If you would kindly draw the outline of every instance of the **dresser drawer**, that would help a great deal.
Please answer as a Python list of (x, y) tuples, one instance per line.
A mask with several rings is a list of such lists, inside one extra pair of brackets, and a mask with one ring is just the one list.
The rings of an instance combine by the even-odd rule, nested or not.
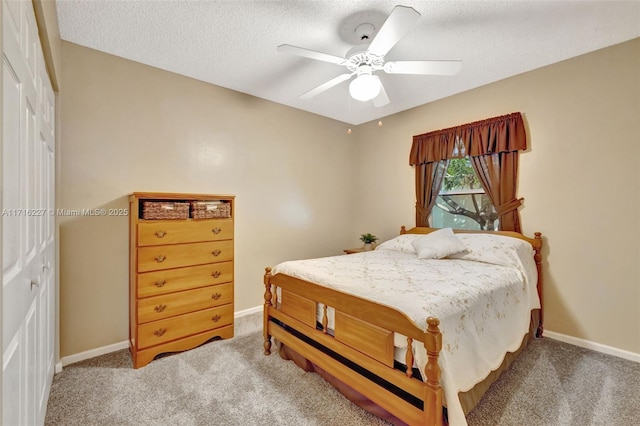
[(142, 299), (138, 301), (138, 323), (144, 323), (196, 311), (211, 308), (216, 306), (225, 305), (233, 302), (233, 283), (226, 283), (224, 284), (211, 286), (169, 294)]
[(143, 273), (137, 275), (137, 297), (142, 298), (196, 288), (205, 286), (233, 281), (233, 261), (214, 263), (210, 264), (173, 269)]
[(212, 329), (228, 325), (233, 323), (233, 304), (218, 307), (190, 313), (174, 317), (148, 323), (138, 326), (138, 349), (152, 346), (167, 342)]
[(233, 241), (217, 241), (211, 242), (185, 244), (180, 244), (161, 246), (153, 246), (138, 248), (138, 272), (143, 272), (166, 269), (217, 262), (228, 261), (233, 259)]
[(206, 219), (203, 220), (150, 221), (138, 222), (138, 245), (142, 246), (184, 243), (222, 240), (233, 239), (233, 219)]

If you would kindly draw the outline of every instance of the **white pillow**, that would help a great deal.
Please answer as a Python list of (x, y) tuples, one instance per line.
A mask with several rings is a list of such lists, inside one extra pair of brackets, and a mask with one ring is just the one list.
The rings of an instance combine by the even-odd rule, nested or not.
[(439, 259), (458, 253), (465, 251), (465, 246), (456, 236), (451, 228), (445, 228), (425, 235), (420, 236), (412, 241), (412, 245), (420, 259)]
[(399, 251), (407, 253), (415, 253), (415, 250), (412, 245), (412, 241), (419, 237), (419, 234), (402, 234), (384, 242), (376, 246), (375, 250), (386, 250)]

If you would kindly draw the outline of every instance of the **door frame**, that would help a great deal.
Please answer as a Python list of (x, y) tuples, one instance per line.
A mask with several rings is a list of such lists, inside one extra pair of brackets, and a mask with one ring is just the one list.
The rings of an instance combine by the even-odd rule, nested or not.
[[(44, 60), (54, 93), (55, 117), (55, 130), (54, 134), (55, 146), (55, 176), (54, 203), (57, 209), (59, 202), (60, 163), (61, 159), (60, 150), (61, 132), (60, 95), (61, 75), (62, 71), (61, 58), (62, 41), (60, 37), (55, 2), (47, 0), (32, 0)], [(59, 218), (55, 215), (54, 226), (55, 250), (54, 281), (55, 296), (54, 355), (54, 373), (62, 372), (62, 364), (60, 358), (60, 311), (59, 306), (60, 284), (59, 243), (60, 239), (59, 226)], [(0, 318), (0, 327), (3, 325)]]
[[(0, 84), (0, 117), (3, 117), (3, 103), (2, 99), (4, 99), (3, 86), (4, 85)], [(0, 315), (0, 342), (3, 342), (3, 315)], [(0, 132), (0, 158), (3, 158), (3, 132)], [(3, 165), (1, 160), (0, 162), (0, 188), (2, 188), (3, 170)], [(0, 214), (0, 242), (4, 240), (3, 239), (2, 231), (3, 227), (3, 220)], [(0, 66), (0, 82), (3, 81), (3, 73), (4, 67)], [(0, 7), (0, 22), (3, 22), (3, 7)], [(0, 46), (3, 46), (3, 31), (0, 31)], [(0, 274), (0, 289), (3, 289), (3, 274)], [(0, 291), (0, 306), (3, 306), (3, 291)], [(3, 383), (3, 372), (0, 367), (0, 383)], [(0, 259), (2, 259), (3, 244), (1, 242), (0, 245)], [(3, 197), (0, 197), (0, 212), (3, 207)], [(0, 386), (0, 401), (3, 401), (2, 386)], [(0, 419), (3, 419), (2, 404), (0, 404)], [(57, 328), (56, 330), (56, 336), (57, 334)], [(1, 59), (1, 52), (0, 57)]]

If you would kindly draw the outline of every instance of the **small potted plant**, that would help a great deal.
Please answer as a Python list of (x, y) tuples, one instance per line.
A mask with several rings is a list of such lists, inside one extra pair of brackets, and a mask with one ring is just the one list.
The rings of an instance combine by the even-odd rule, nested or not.
[(366, 234), (361, 234), (360, 240), (364, 243), (364, 251), (368, 251), (372, 249), (372, 244), (375, 243), (378, 239), (376, 236), (370, 233), (364, 233)]

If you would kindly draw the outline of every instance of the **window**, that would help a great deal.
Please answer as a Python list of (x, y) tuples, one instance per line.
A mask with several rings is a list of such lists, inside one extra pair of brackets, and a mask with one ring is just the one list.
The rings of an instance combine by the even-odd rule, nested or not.
[(471, 164), (469, 157), (450, 159), (444, 178), (442, 186), (431, 213), (431, 226), (440, 228), (447, 227), (458, 229), (493, 230), (499, 229), (498, 215), (490, 199), (486, 194)]
[[(518, 209), (522, 204), (523, 199), (517, 197), (518, 158), (519, 152), (527, 149), (527, 141), (523, 118), (519, 112), (487, 119), (413, 136), (413, 142), (409, 158), (409, 164), (415, 167), (416, 213), (416, 227), (453, 225), (457, 227), (495, 229), (520, 232), (521, 228)], [(451, 165), (452, 169), (462, 166), (478, 171), (478, 179), (488, 190), (487, 196), (499, 211), (499, 225), (491, 216), (496, 213), (487, 205), (488, 201), (478, 194), (481, 185), (447, 185), (443, 188), (444, 179), (451, 161), (460, 159), (464, 163)], [(440, 212), (434, 213), (439, 198)], [(449, 194), (455, 190), (457, 194)], [(450, 177), (457, 174), (449, 173)], [(463, 158), (470, 155), (470, 159)]]

